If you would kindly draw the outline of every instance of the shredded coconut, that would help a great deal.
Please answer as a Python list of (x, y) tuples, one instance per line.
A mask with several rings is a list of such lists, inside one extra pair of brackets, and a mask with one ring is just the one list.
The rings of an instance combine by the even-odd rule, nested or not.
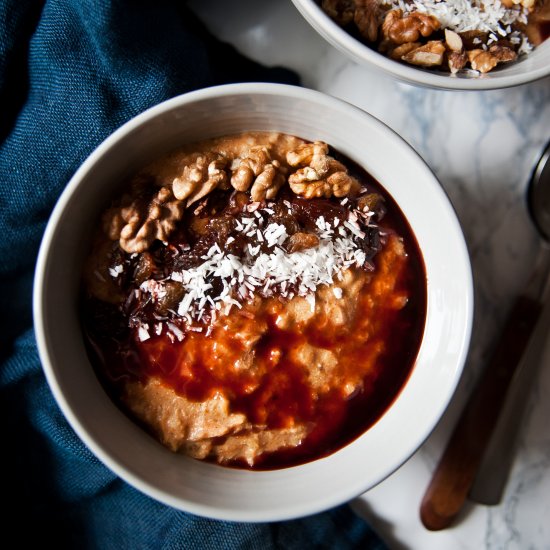
[(111, 276), (111, 277), (116, 279), (123, 271), (123, 266), (121, 265), (117, 265), (109, 269), (109, 273)]
[(143, 324), (138, 327), (138, 337), (140, 341), (144, 341), (149, 339), (150, 335), (148, 329), (148, 324)]
[(527, 24), (527, 10), (519, 5), (508, 9), (498, 0), (381, 0), (382, 4), (394, 9), (401, 9), (404, 13), (416, 11), (422, 13), (435, 16), (443, 28), (448, 28), (458, 33), (476, 30), (490, 33), (504, 37), (510, 36), (519, 37), (519, 31), (512, 31), (511, 27), (515, 22)]
[[(212, 319), (218, 312), (226, 314), (234, 307), (242, 308), (242, 303), (259, 294), (265, 297), (277, 295), (290, 299), (296, 295), (307, 298), (311, 311), (315, 311), (315, 290), (322, 285), (332, 285), (335, 278), (342, 280), (342, 272), (352, 267), (363, 267), (368, 259), (358, 242), (366, 236), (359, 222), (371, 225), (369, 213), (351, 211), (342, 225), (337, 217), (330, 224), (322, 215), (316, 220), (319, 242), (317, 246), (289, 254), (282, 246), (288, 238), (286, 227), (278, 223), (265, 223), (262, 215), (238, 219), (235, 225), (238, 232), (254, 239), (257, 244), (248, 243), (241, 258), (227, 252), (216, 243), (201, 257), (203, 261), (200, 265), (170, 274), (168, 279), (180, 283), (186, 291), (178, 306), (177, 317), (184, 319), (189, 326), (201, 320), (207, 308)], [(140, 285), (140, 291), (149, 293), (154, 301), (165, 296), (164, 281), (148, 280)], [(179, 340), (184, 334), (172, 323), (167, 323), (169, 331)], [(333, 288), (334, 295), (340, 299), (343, 291), (339, 288)]]

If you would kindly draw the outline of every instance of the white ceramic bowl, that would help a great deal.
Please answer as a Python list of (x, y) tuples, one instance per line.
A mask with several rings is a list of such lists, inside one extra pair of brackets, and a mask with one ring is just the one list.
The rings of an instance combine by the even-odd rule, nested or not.
[(358, 63), (368, 66), (408, 83), (434, 88), (457, 90), (484, 90), (505, 88), (527, 83), (550, 75), (550, 40), (547, 40), (519, 62), (500, 66), (497, 70), (475, 77), (465, 74), (455, 76), (413, 66), (398, 62), (388, 58), (362, 43), (336, 24), (331, 18), (326, 15), (314, 0), (292, 0), (297, 9), (317, 32), (331, 44)]
[[(81, 439), (110, 469), (139, 490), (173, 507), (213, 518), (247, 521), (281, 520), (310, 514), (341, 504), (373, 487), (405, 462), (425, 440), (446, 408), (461, 374), (469, 342), (473, 310), (472, 283), (468, 253), (454, 211), (432, 172), (410, 146), (381, 122), (353, 106), (317, 92), (297, 87), (269, 84), (238, 84), (211, 88), (176, 97), (146, 111), (120, 128), (96, 149), (75, 174), (59, 200), (45, 232), (36, 269), (34, 304), (35, 326), (40, 356), (49, 385), (65, 416)], [(273, 471), (249, 471), (216, 466), (171, 453), (130, 420), (112, 402), (102, 388), (87, 357), (79, 322), (78, 305), (79, 279), (90, 233), (99, 213), (120, 180), (160, 154), (188, 141), (249, 130), (269, 130), (294, 134), (310, 140), (324, 140), (368, 170), (394, 198), (411, 224), (424, 257), (427, 273), (427, 320), (420, 353), (410, 378), (391, 408), (361, 437), (330, 456), (299, 466)]]

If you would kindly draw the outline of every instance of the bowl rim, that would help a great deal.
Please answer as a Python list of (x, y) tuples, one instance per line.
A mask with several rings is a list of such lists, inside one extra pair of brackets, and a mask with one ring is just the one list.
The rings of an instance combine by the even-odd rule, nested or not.
[[(454, 226), (461, 243), (461, 260), (466, 268), (465, 293), (465, 316), (460, 337), (460, 349), (454, 362), (455, 366), (452, 377), (448, 381), (448, 393), (440, 402), (438, 410), (434, 411), (431, 422), (419, 437), (420, 444), (410, 449), (408, 455), (402, 456), (398, 464), (392, 464), (374, 485), (368, 479), (360, 486), (349, 487), (338, 494), (328, 495), (326, 499), (310, 503), (309, 508), (288, 506), (269, 513), (263, 511), (243, 513), (238, 510), (221, 509), (215, 506), (188, 501), (170, 494), (133, 474), (119, 459), (110, 455), (92, 436), (72, 409), (58, 382), (49, 347), (47, 329), (44, 316), (44, 285), (47, 273), (48, 253), (56, 233), (58, 224), (78, 187), (102, 156), (115, 144), (154, 118), (179, 107), (222, 97), (258, 95), (280, 95), (299, 100), (313, 101), (317, 105), (350, 110), (355, 116), (368, 117), (371, 123), (378, 125), (398, 139), (432, 176), (435, 181), (440, 183), (422, 158), (407, 142), (388, 126), (372, 115), (345, 101), (321, 92), (291, 85), (263, 83), (238, 83), (211, 87), (182, 94), (167, 100), (146, 110), (129, 120), (98, 145), (75, 172), (60, 196), (53, 210), (44, 233), (37, 260), (33, 290), (33, 312), (35, 332), (39, 355), (48, 384), (60, 409), (71, 426), (85, 444), (105, 465), (126, 482), (159, 501), (179, 509), (215, 519), (258, 522), (286, 520), (323, 511), (348, 501), (374, 486), (390, 475), (411, 457), (434, 429), (452, 398), (462, 374), (468, 352), (473, 322), (473, 280), (470, 260), (463, 232), (451, 202), (441, 184), (434, 190), (444, 198)], [(271, 472), (258, 471), (251, 474), (269, 476)]]
[(495, 90), (513, 87), (537, 81), (550, 75), (550, 63), (546, 66), (541, 67), (530, 72), (512, 75), (503, 74), (498, 72), (490, 73), (473, 78), (463, 78), (452, 75), (444, 75), (413, 67), (393, 60), (368, 47), (339, 26), (312, 0), (291, 0), (296, 8), (314, 29), (329, 43), (341, 52), (349, 56), (357, 63), (370, 66), (378, 72), (382, 72), (404, 82), (425, 87), (444, 90), (467, 91)]

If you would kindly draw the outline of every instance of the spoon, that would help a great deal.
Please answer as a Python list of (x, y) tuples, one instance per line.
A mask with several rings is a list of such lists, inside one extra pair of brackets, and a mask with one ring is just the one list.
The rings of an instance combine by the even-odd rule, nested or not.
[[(506, 400), (514, 375), (524, 356), (534, 344), (535, 331), (540, 334), (542, 329), (537, 326), (545, 301), (549, 298), (550, 288), (550, 146), (549, 142), (531, 177), (527, 195), (529, 211), (541, 238), (541, 245), (533, 273), (527, 286), (512, 308), (490, 362), (484, 370), (456, 425), (424, 496), (420, 509), (420, 517), (425, 527), (430, 530), (440, 530), (449, 526), (461, 510), (471, 488)], [(524, 400), (526, 392), (521, 396)]]

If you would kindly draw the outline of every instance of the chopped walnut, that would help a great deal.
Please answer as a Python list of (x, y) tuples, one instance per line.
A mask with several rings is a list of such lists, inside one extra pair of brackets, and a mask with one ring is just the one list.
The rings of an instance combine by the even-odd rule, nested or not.
[[(506, 8), (499, 16), (498, 22), (485, 23), (483, 6), (479, 7), (476, 2), (467, 2), (450, 21), (439, 20), (439, 11), (434, 7), (417, 2), (396, 0), (323, 0), (321, 7), (336, 22), (365, 44), (374, 48), (391, 59), (423, 67), (446, 67), (453, 76), (466, 67), (469, 61), (478, 72), (488, 72), (500, 63), (512, 61), (525, 54), (532, 47), (538, 47), (547, 37), (546, 29), (550, 20), (550, 0), (501, 0), (500, 4)], [(490, 52), (492, 45), (507, 48), (504, 52)], [(440, 45), (430, 44), (429, 40), (442, 43), (446, 50), (442, 51)], [(449, 1), (441, 0), (441, 6)]]
[(328, 154), (328, 145), (323, 142), (315, 142), (302, 145), (295, 150), (287, 153), (287, 163), (294, 167), (303, 166), (288, 177), (289, 185), (293, 192), (306, 198), (324, 197), (328, 198), (332, 196), (341, 197), (356, 193), (360, 188), (359, 182), (353, 177), (349, 175), (346, 167)]
[(482, 49), (475, 49), (467, 52), (469, 61), (472, 68), (482, 73), (488, 72), (496, 66), (498, 62), (495, 56), (488, 52)]
[[(319, 180), (317, 175), (313, 169), (309, 168), (305, 168), (294, 174), (289, 177), (289, 184), (291, 188), (297, 195), (301, 195), (308, 199), (324, 197), (328, 198), (332, 195), (330, 187), (325, 181)], [(308, 170), (311, 175), (308, 179)]]
[(465, 51), (463, 41), (459, 34), (449, 29), (445, 29), (445, 43), (448, 51), (447, 54), (447, 63), (451, 74), (455, 74), (465, 66), (468, 60), (468, 57)]
[(257, 202), (274, 199), (277, 193), (286, 181), (285, 174), (279, 162), (275, 160), (271, 163), (266, 165), (262, 171), (255, 180), (250, 191), (250, 194), (252, 201)]
[(246, 157), (237, 160), (232, 164), (237, 167), (233, 172), (231, 179), (231, 185), (238, 191), (245, 192), (252, 186), (250, 193), (251, 198), (254, 202), (258, 202), (268, 199), (274, 199), (279, 189), (284, 185), (286, 169), (276, 160), (272, 160), (270, 153), (266, 147), (260, 146), (254, 146), (248, 151)]
[(325, 13), (340, 25), (344, 26), (350, 23), (354, 19), (355, 0), (322, 0), (322, 8)]
[(378, 0), (355, 0), (355, 13), (353, 19), (362, 36), (370, 42), (374, 42), (377, 40), (378, 34), (379, 19), (380, 9)]
[(438, 66), (442, 64), (444, 55), (446, 50), (445, 47), (441, 41), (428, 41), (426, 44), (402, 56), (402, 59), (407, 62), (414, 65), (426, 67)]
[(357, 191), (359, 187), (357, 180), (343, 171), (333, 174), (326, 179), (320, 179), (321, 176), (313, 169), (309, 167), (306, 167), (289, 176), (289, 184), (294, 193), (303, 196), (308, 199), (315, 198), (330, 198), (331, 196), (342, 197)]
[(398, 45), (406, 43), (418, 41), (421, 36), (426, 38), (439, 29), (440, 25), (439, 21), (433, 16), (415, 12), (403, 15), (402, 9), (395, 9), (388, 12), (382, 24), (381, 30), (384, 39)]
[(388, 54), (391, 59), (397, 60), (401, 60), (405, 55), (414, 50), (418, 48), (422, 45), (420, 42), (411, 42), (409, 43), (402, 44), (393, 48), (388, 51)]
[(496, 57), (496, 58), (499, 63), (506, 62), (514, 61), (517, 57), (517, 53), (507, 46), (502, 46), (497, 44), (490, 47), (489, 51), (492, 55)]
[(489, 72), (491, 70), (499, 63), (512, 61), (517, 58), (517, 54), (509, 48), (504, 46), (494, 45), (486, 51), (482, 49), (477, 49), (468, 51), (468, 58), (473, 69), (483, 73)]
[(318, 246), (320, 241), (318, 236), (312, 233), (296, 232), (288, 238), (286, 248), (288, 253), (293, 253), (301, 251)]
[(119, 239), (120, 248), (129, 253), (141, 253), (148, 249), (155, 240), (166, 242), (175, 228), (178, 221), (182, 219), (185, 209), (185, 204), (174, 197), (172, 190), (166, 187), (162, 187), (152, 199), (135, 198), (130, 204), (112, 208), (107, 211), (103, 219), (103, 226), (107, 235), (113, 240)]
[(468, 56), (466, 51), (456, 52), (457, 51), (452, 51), (448, 53), (447, 58), (449, 69), (452, 74), (455, 74), (462, 69), (463, 69), (468, 61)]
[(331, 190), (332, 195), (338, 198), (356, 194), (359, 191), (360, 187), (358, 180), (348, 174), (347, 170), (338, 170), (328, 176), (327, 180), (326, 180)]
[(312, 143), (306, 143), (300, 146), (295, 151), (289, 151), (286, 156), (286, 159), (289, 165), (293, 167), (315, 164), (328, 155), (328, 145), (323, 142), (317, 141)]
[(270, 155), (266, 147), (260, 146), (254, 146), (249, 149), (246, 157), (233, 161), (232, 169), (231, 184), (237, 191), (248, 191), (254, 180), (263, 170), (266, 164), (270, 163), (271, 159)]
[(206, 155), (200, 155), (192, 164), (185, 166), (182, 175), (174, 179), (172, 185), (173, 192), (176, 198), (180, 200), (187, 200), (187, 206), (189, 206), (203, 197), (216, 188), (227, 188), (228, 180), (227, 174), (225, 170), (229, 160), (220, 154), (211, 153)]

